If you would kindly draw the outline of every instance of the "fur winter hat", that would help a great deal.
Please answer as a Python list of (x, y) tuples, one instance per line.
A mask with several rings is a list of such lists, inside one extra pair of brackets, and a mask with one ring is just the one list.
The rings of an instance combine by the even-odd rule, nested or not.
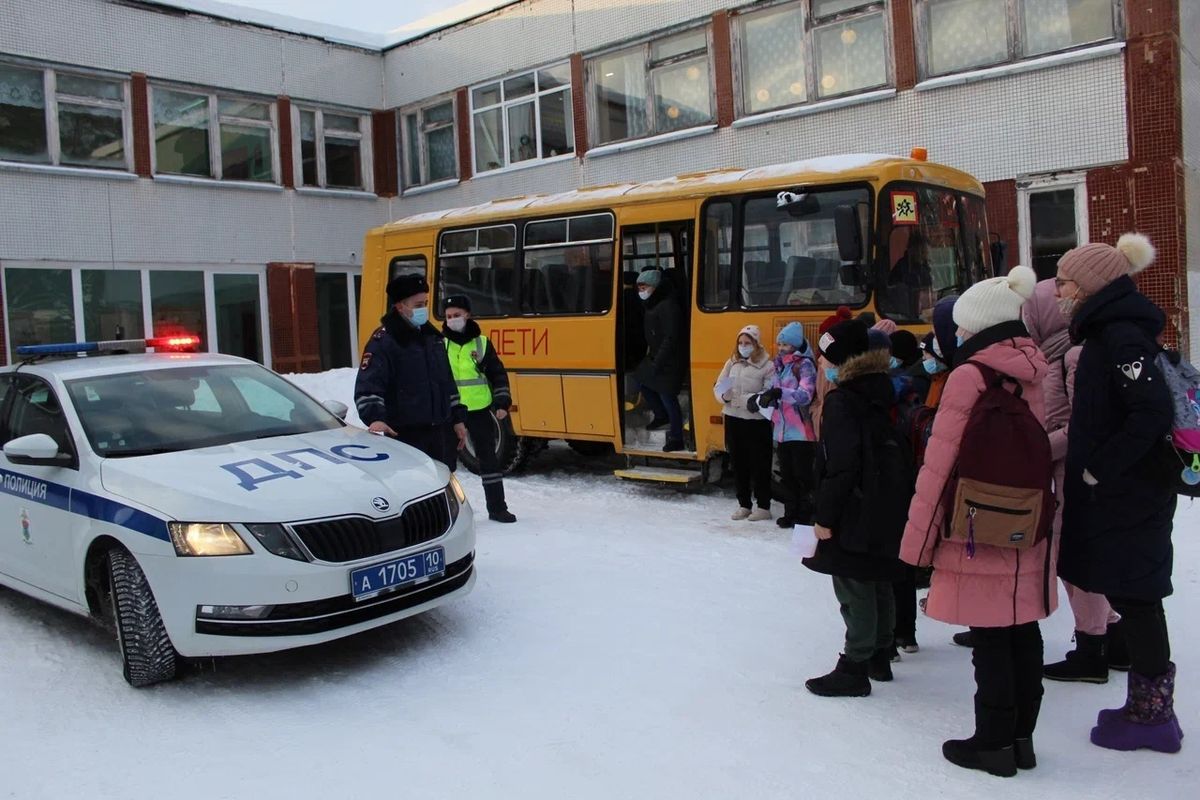
[(953, 321), (960, 328), (971, 333), (978, 333), (1001, 323), (1020, 320), (1022, 306), (1033, 294), (1037, 281), (1035, 272), (1027, 266), (1016, 266), (1006, 276), (983, 280), (971, 286), (956, 302), (953, 309)]
[(849, 307), (843, 305), (838, 307), (835, 313), (824, 320), (818, 328), (818, 336), (822, 335), (838, 323), (852, 318), (852, 313)]
[(391, 280), (386, 286), (386, 292), (389, 304), (394, 305), (420, 293), (428, 293), (429, 289), (428, 283), (423, 275), (413, 274), (402, 274)]
[(789, 345), (795, 348), (797, 352), (803, 353), (807, 351), (807, 343), (802, 324), (798, 322), (791, 322), (782, 328), (777, 337), (777, 342), (783, 344)]
[(739, 331), (738, 338), (739, 338), (743, 335), (749, 336), (754, 342), (756, 346), (761, 346), (761, 332), (759, 326), (752, 324), (748, 324)]
[(660, 285), (661, 279), (661, 271), (654, 269), (645, 270), (638, 274), (636, 281), (636, 285), (644, 285), (656, 288)]
[(846, 320), (835, 325), (822, 335), (819, 341), (819, 348), (827, 361), (838, 367), (849, 359), (866, 353), (870, 349), (868, 328), (865, 323), (858, 320)]
[(1087, 244), (1070, 250), (1059, 259), (1057, 277), (1075, 282), (1086, 296), (1090, 296), (1119, 278), (1140, 272), (1152, 263), (1157, 252), (1147, 237), (1137, 233), (1126, 233), (1119, 238), (1116, 247), (1101, 243)]

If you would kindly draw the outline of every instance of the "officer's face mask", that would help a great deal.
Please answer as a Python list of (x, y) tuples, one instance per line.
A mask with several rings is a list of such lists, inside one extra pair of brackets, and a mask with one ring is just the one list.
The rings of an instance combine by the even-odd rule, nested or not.
[(420, 307), (412, 309), (410, 319), (411, 323), (417, 327), (421, 327), (428, 322), (428, 307)]
[(467, 322), (467, 317), (456, 317), (447, 319), (446, 324), (449, 329), (455, 332), (461, 332), (465, 329)]

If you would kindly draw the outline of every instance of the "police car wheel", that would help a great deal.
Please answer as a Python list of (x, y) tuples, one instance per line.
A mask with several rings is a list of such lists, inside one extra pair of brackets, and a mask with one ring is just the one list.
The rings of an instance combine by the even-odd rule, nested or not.
[(177, 656), (168, 636), (157, 605), (145, 576), (135, 558), (123, 548), (113, 548), (108, 553), (107, 559), (111, 591), (112, 608), (125, 679), (132, 686), (141, 687), (173, 679), (176, 673)]

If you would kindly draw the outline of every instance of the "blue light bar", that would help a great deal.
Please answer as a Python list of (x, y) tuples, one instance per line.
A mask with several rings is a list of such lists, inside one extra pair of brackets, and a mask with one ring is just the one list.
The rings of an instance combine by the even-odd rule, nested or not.
[(19, 346), (16, 351), (16, 355), (29, 357), (38, 356), (67, 355), (106, 352), (121, 350), (144, 350), (147, 345), (147, 339), (130, 339), (128, 340), (112, 340), (93, 342), (82, 342)]

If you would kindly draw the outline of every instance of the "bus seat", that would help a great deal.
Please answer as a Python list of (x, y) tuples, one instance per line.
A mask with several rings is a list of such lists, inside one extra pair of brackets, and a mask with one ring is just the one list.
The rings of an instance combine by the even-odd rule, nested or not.
[(823, 288), (824, 282), (821, 275), (818, 271), (815, 258), (805, 256), (791, 256), (788, 260), (788, 270), (789, 274), (788, 289), (808, 289)]
[(545, 274), (539, 269), (526, 269), (523, 276), (523, 298), (524, 310), (528, 312), (541, 312), (549, 310), (549, 296), (547, 292)]

